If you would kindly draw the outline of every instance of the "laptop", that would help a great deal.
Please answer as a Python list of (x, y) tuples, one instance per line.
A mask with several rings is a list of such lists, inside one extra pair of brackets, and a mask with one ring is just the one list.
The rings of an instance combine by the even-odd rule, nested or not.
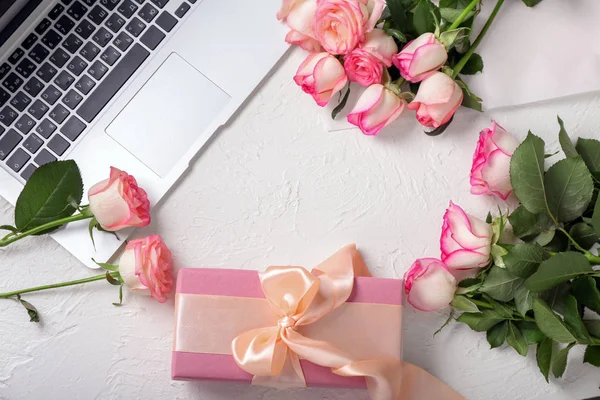
[[(39, 166), (55, 160), (74, 159), (79, 165), (86, 188), (108, 177), (110, 165), (133, 174), (147, 193), (154, 207), (184, 172), (192, 159), (216, 130), (227, 121), (273, 67), (290, 46), (283, 41), (287, 30), (275, 17), (282, 0), (0, 0), (0, 195), (14, 205), (26, 181)], [(95, 250), (87, 232), (87, 222), (82, 220), (52, 234), (54, 239), (91, 269), (96, 267), (92, 260), (103, 261), (110, 259), (134, 230), (119, 231), (116, 235), (95, 233)]]

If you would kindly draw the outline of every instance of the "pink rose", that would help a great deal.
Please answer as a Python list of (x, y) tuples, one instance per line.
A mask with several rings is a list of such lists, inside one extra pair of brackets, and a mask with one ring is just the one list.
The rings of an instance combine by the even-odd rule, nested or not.
[(344, 62), (344, 66), (347, 76), (350, 81), (356, 82), (363, 86), (369, 86), (375, 84), (380, 83), (382, 79), (383, 69), (382, 63), (374, 56), (370, 53), (358, 47), (345, 57)]
[(388, 36), (382, 29), (375, 29), (366, 34), (365, 41), (358, 46), (362, 49), (370, 53), (388, 67), (392, 65), (393, 56), (399, 51), (396, 44), (392, 37)]
[(276, 16), (278, 20), (285, 20), (294, 6), (299, 3), (300, 3), (306, 0), (282, 0), (282, 5)]
[(368, 29), (369, 15), (367, 3), (360, 0), (317, 0), (317, 8), (315, 14), (314, 30), (317, 38), (320, 43), (326, 51), (332, 54), (349, 54), (364, 38), (364, 36)]
[(91, 187), (88, 193), (89, 206), (90, 210), (102, 228), (108, 231), (115, 231), (129, 227), (140, 227), (148, 225), (151, 219), (150, 214), (150, 204), (147, 197), (147, 193), (137, 185), (135, 178), (125, 172), (111, 166), (109, 179), (104, 180)]
[(342, 65), (334, 56), (324, 53), (311, 53), (300, 66), (294, 77), (294, 81), (301, 87), (303, 91), (311, 95), (315, 100), (319, 106), (325, 106), (334, 94), (341, 90), (347, 84), (347, 77)]
[(437, 39), (433, 33), (425, 33), (414, 40), (408, 43), (398, 54), (394, 56), (393, 63), (399, 70), (402, 76), (409, 82), (419, 82), (428, 77), (441, 68), (446, 63), (448, 56), (445, 46)]
[(317, 52), (321, 50), (321, 47), (315, 36), (313, 25), (314, 25), (314, 16), (317, 6), (316, 0), (296, 0), (291, 6), (291, 7), (286, 18), (286, 22), (291, 30), (286, 36), (285, 39), (287, 43), (298, 45), (305, 50), (312, 52)]
[(135, 293), (149, 295), (161, 303), (166, 302), (168, 295), (172, 292), (174, 284), (173, 271), (173, 265), (170, 251), (158, 234), (140, 239), (132, 240), (127, 244), (126, 248), (119, 261), (119, 272), (125, 285)]
[(494, 195), (506, 200), (512, 191), (509, 171), (511, 158), (519, 143), (511, 134), (506, 131), (494, 121), (492, 121), (492, 127), (481, 131), (478, 143), (473, 158), (473, 162), (470, 177), (471, 189), (471, 193), (477, 195), (487, 194), (488, 195)]
[(347, 116), (348, 122), (360, 128), (365, 135), (377, 135), (381, 129), (397, 119), (404, 109), (405, 101), (379, 83), (370, 86), (366, 89), (358, 100), (354, 108)]
[(440, 245), (442, 254), (441, 259), (448, 266), (450, 270), (465, 270), (484, 267), (489, 264), (492, 238), (493, 233), (490, 225), (479, 219), (470, 215), (466, 214), (462, 208), (451, 202), (448, 209), (447, 209), (443, 219), (443, 224)]
[(405, 283), (405, 291), (409, 303), (414, 307), (422, 311), (434, 311), (445, 308), (453, 301), (454, 295), (457, 285), (457, 281), (446, 265), (437, 259), (427, 258), (417, 260), (406, 273), (404, 277)]
[(436, 128), (447, 123), (452, 117), (462, 102), (463, 98), (463, 93), (461, 89), (455, 81), (447, 75), (441, 72), (437, 72), (422, 81), (415, 98), (412, 102), (407, 105), (408, 109), (417, 111), (417, 119), (421, 125)]
[(386, 0), (361, 0), (366, 4), (369, 15), (369, 18), (367, 26), (367, 32), (371, 31), (376, 27), (377, 22), (381, 17), (386, 6)]

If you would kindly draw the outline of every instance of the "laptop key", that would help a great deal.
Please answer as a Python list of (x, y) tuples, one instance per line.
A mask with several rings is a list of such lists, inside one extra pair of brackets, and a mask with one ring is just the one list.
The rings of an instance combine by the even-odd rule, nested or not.
[(151, 2), (155, 4), (158, 7), (162, 9), (168, 2), (170, 0), (151, 0)]
[(8, 59), (9, 62), (13, 65), (14, 65), (21, 59), (24, 54), (25, 53), (23, 49), (19, 48), (17, 48), (11, 55)]
[[(46, 117), (36, 128), (36, 132), (46, 139), (48, 139), (57, 128), (57, 125), (56, 125), (48, 119)], [(42, 165), (40, 164), (38, 163), (38, 165)]]
[(86, 5), (90, 6), (94, 5), (94, 3), (98, 0), (82, 0)]
[(61, 124), (67, 118), (70, 113), (65, 107), (60, 104), (59, 104), (54, 107), (54, 109), (50, 112), (49, 117), (53, 120), (58, 124)]
[(15, 68), (15, 70), (21, 75), (25, 78), (29, 77), (35, 70), (38, 66), (35, 64), (27, 58), (24, 58)]
[(23, 139), (21, 135), (13, 129), (11, 129), (0, 137), (0, 160), (4, 160), (14, 149)]
[(24, 111), (31, 102), (31, 98), (21, 91), (20, 91), (11, 99), (10, 104), (18, 110), (22, 112), (23, 111)]
[(62, 36), (57, 32), (53, 29), (50, 29), (42, 38), (42, 43), (44, 44), (51, 49), (52, 49), (56, 48), (62, 39)]
[(14, 121), (17, 118), (18, 114), (14, 109), (9, 106), (5, 106), (0, 112), (0, 122), (6, 126), (10, 126)]
[(97, 80), (100, 80), (108, 70), (108, 67), (101, 62), (99, 61), (95, 61), (92, 65), (87, 71), (91, 76)]
[(82, 117), (84, 121), (90, 123), (106, 105), (125, 83), (137, 70), (151, 53), (138, 44), (134, 44), (129, 51), (113, 68), (113, 69), (84, 102), (80, 106), (77, 111), (77, 114)]
[(60, 48), (59, 48), (50, 56), (49, 61), (53, 63), (56, 67), (61, 68), (65, 65), (70, 58), (71, 56), (64, 49)]
[(81, 92), (82, 94), (87, 95), (95, 85), (95, 82), (88, 76), (84, 74), (80, 80), (75, 84), (75, 88)]
[(47, 89), (42, 93), (41, 98), (45, 100), (49, 105), (53, 105), (60, 97), (62, 94), (55, 86), (51, 85), (49, 85)]
[(44, 82), (49, 83), (52, 78), (57, 74), (58, 70), (50, 64), (46, 62), (37, 70), (36, 75), (44, 81)]
[(32, 132), (27, 138), (23, 144), (23, 147), (33, 154), (37, 153), (37, 152), (41, 147), (44, 143), (43, 140), (33, 133)]
[(100, 4), (101, 4), (105, 7), (110, 11), (112, 11), (117, 5), (121, 0), (100, 0)]
[(156, 49), (156, 48), (165, 37), (165, 34), (153, 25), (141, 36), (140, 40), (142, 43), (152, 50)]
[(41, 35), (50, 27), (51, 23), (51, 21), (46, 18), (42, 19), (35, 29), (35, 31), (36, 33)]
[(24, 134), (27, 134), (35, 126), (36, 122), (30, 117), (26, 114), (24, 114), (19, 118), (15, 124), (15, 127)]
[(103, 47), (112, 39), (113, 35), (106, 28), (102, 27), (93, 35), (92, 39), (100, 46)]
[(57, 158), (51, 153), (47, 150), (46, 149), (42, 149), (42, 151), (35, 157), (34, 162), (39, 166), (41, 166), (57, 160)]
[(101, 49), (92, 42), (87, 42), (84, 46), (80, 51), (79, 54), (83, 56), (86, 60), (91, 62), (100, 52)]
[(0, 79), (4, 78), (8, 73), (9, 72), (11, 67), (10, 66), (8, 63), (2, 63), (4, 64), (0, 65)]
[(78, 25), (75, 29), (75, 32), (85, 39), (88, 39), (90, 35), (94, 32), (96, 28), (91, 22), (86, 19), (83, 19)]
[(126, 20), (120, 16), (116, 13), (113, 13), (105, 23), (105, 24), (113, 33), (117, 33), (125, 24)]
[(66, 71), (62, 71), (53, 81), (58, 87), (64, 91), (65, 90), (75, 81), (75, 78), (70, 74)]
[(62, 47), (72, 54), (74, 54), (80, 48), (83, 43), (83, 41), (79, 38), (73, 34), (70, 34), (65, 40), (62, 45)]
[(150, 4), (146, 3), (140, 10), (138, 14), (138, 16), (148, 23), (151, 23), (158, 13), (158, 10)]
[(13, 93), (23, 84), (23, 79), (21, 78), (13, 72), (12, 71), (2, 83), (3, 86)]
[(12, 156), (8, 159), (7, 164), (13, 171), (18, 172), (22, 169), (25, 164), (29, 161), (31, 157), (28, 153), (21, 149), (17, 149)]
[(29, 53), (29, 57), (31, 57), (36, 63), (41, 64), (49, 54), (49, 51), (40, 44), (36, 44), (33, 48)]
[(48, 148), (50, 148), (53, 152), (59, 156), (62, 156), (68, 148), (70, 146), (68, 142), (59, 135), (55, 135), (49, 142), (48, 144)]
[(82, 59), (79, 56), (75, 56), (69, 63), (67, 66), (67, 69), (76, 76), (78, 76), (87, 68), (88, 64)]
[(106, 11), (101, 7), (97, 5), (87, 14), (87, 16), (91, 21), (97, 25), (100, 25), (108, 15), (108, 12)]
[(68, 5), (74, 0), (61, 0), (63, 4)]
[(175, 15), (180, 18), (182, 18), (189, 10), (191, 8), (189, 4), (183, 2), (175, 12)]
[(49, 12), (48, 17), (53, 20), (56, 20), (60, 15), (64, 9), (64, 6), (60, 4), (56, 4), (54, 8)]
[(75, 141), (85, 129), (86, 125), (75, 116), (71, 116), (67, 122), (61, 127), (60, 132), (67, 137), (70, 141)]
[(166, 32), (170, 32), (176, 24), (178, 20), (166, 11), (163, 11), (157, 19), (156, 24)]
[(122, 3), (121, 3), (117, 10), (121, 15), (128, 19), (137, 11), (138, 7), (136, 4), (135, 4), (130, 0), (126, 0)]
[(72, 110), (75, 109), (82, 99), (82, 95), (76, 92), (76, 91), (72, 89), (62, 98), (62, 103)]
[(75, 26), (75, 22), (65, 15), (62, 15), (58, 20), (54, 25), (54, 26), (58, 31), (64, 35), (68, 34), (74, 27)]
[(35, 77), (32, 77), (25, 85), (23, 88), (24, 91), (33, 97), (35, 97), (40, 93), (44, 86), (44, 84), (39, 80)]
[(188, 0), (191, 4), (195, 4), (197, 0)]
[(134, 37), (138, 37), (141, 33), (146, 27), (146, 25), (140, 20), (136, 17), (134, 17), (127, 26), (126, 29), (129, 33), (131, 33)]
[(37, 169), (35, 165), (31, 164), (29, 164), (21, 173), (21, 177), (26, 181), (30, 180), (29, 179)]
[(103, 52), (103, 53), (101, 57), (102, 60), (110, 66), (111, 66), (118, 60), (121, 55), (114, 47), (110, 46)]
[(88, 10), (88, 8), (86, 7), (78, 1), (74, 1), (76, 2), (67, 10), (67, 14), (77, 21), (79, 21), (85, 14)]
[(36, 100), (27, 110), (29, 114), (33, 116), (36, 120), (39, 120), (48, 112), (49, 108), (47, 105), (40, 100)]
[(34, 45), (38, 38), (38, 36), (31, 32), (21, 44), (22, 47), (26, 50), (28, 50)]
[(127, 50), (133, 42), (133, 38), (126, 33), (125, 32), (121, 32), (116, 38), (113, 42), (113, 43), (119, 50), (123, 51), (123, 52)]
[[(0, 88), (0, 107), (4, 105), (10, 98), (10, 94), (3, 89)], [(1, 129), (1, 125), (0, 127)]]

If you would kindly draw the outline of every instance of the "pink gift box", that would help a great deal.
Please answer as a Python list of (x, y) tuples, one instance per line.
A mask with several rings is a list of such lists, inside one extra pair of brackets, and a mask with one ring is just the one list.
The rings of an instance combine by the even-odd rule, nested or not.
[[(253, 377), (238, 366), (226, 347), (236, 336), (248, 330), (265, 327), (263, 314), (268, 312), (261, 303), (266, 303), (257, 271), (214, 269), (181, 269), (178, 275), (176, 293), (176, 317), (175, 340), (172, 358), (172, 378), (176, 380), (194, 380), (198, 379), (251, 382)], [(386, 356), (401, 359), (401, 310), (403, 287), (403, 280), (366, 277), (355, 277), (352, 295), (343, 306), (324, 317), (313, 326), (309, 325), (301, 333), (308, 337), (320, 335), (319, 340), (329, 340), (325, 327), (337, 324), (348, 325), (347, 334), (335, 336), (342, 350), (353, 351), (355, 341), (369, 341), (369, 356), (378, 357)], [(316, 365), (306, 360), (300, 360), (307, 386), (327, 387), (366, 388), (365, 379), (361, 377), (343, 377), (335, 374), (328, 368)], [(248, 316), (230, 305), (221, 310), (219, 300), (223, 297), (237, 297), (239, 302), (257, 304), (257, 315)], [(386, 318), (382, 318), (382, 313), (362, 312), (360, 320), (350, 321), (348, 310), (354, 308), (368, 309), (359, 304), (374, 305), (385, 310)], [(346, 303), (357, 303), (358, 307), (350, 305)], [(220, 333), (227, 331), (226, 338)]]

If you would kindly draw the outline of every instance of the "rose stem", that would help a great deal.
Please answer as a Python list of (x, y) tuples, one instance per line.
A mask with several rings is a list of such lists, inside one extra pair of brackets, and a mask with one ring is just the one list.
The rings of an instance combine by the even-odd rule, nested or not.
[(462, 69), (466, 64), (475, 51), (489, 29), (497, 14), (500, 8), (503, 4), (505, 0), (498, 0), (495, 7), (483, 28), (480, 33), (467, 52), (455, 66), (454, 71), (452, 77), (456, 78)]
[[(56, 288), (71, 286), (106, 279), (106, 274), (98, 275), (82, 279), (65, 282), (54, 284), (46, 285), (4, 293), (0, 293), (0, 298), (7, 298), (15, 296), (21, 294), (39, 291)], [(118, 272), (108, 272), (113, 277), (117, 277)]]
[(470, 4), (462, 11), (456, 19), (449, 27), (446, 31), (450, 31), (456, 29), (463, 21), (466, 16), (467, 16), (480, 0), (472, 0)]

